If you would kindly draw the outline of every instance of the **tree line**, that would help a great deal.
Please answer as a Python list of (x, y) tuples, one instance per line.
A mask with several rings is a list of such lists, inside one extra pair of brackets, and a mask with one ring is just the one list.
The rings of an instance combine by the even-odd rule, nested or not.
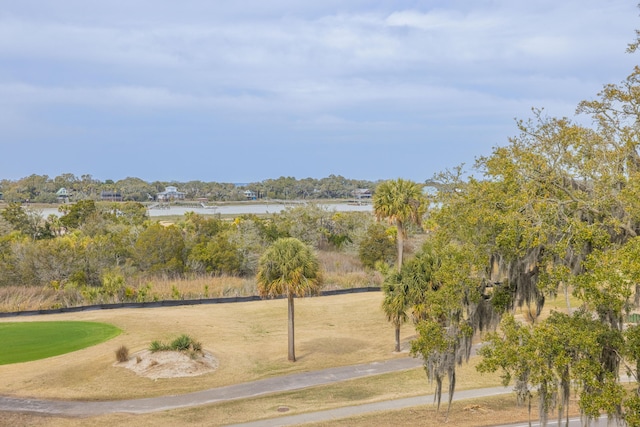
[(373, 268), (379, 262), (390, 264), (393, 260), (395, 235), (385, 227), (375, 223), (371, 214), (366, 212), (338, 212), (313, 203), (288, 208), (284, 211), (266, 216), (244, 215), (231, 220), (215, 215), (201, 215), (191, 212), (171, 223), (163, 223), (149, 218), (145, 206), (137, 202), (101, 202), (84, 200), (73, 203), (61, 205), (59, 215), (52, 214), (45, 218), (36, 210), (18, 203), (8, 203), (0, 213), (0, 286), (45, 287), (80, 292), (87, 302), (131, 301), (144, 300), (144, 290), (133, 286), (145, 279), (164, 278), (188, 279), (193, 277), (230, 276), (254, 278), (260, 256), (276, 240), (283, 237), (295, 237), (316, 250), (353, 254), (365, 266)]
[(245, 191), (249, 190), (261, 199), (300, 200), (329, 199), (348, 199), (354, 197), (354, 191), (358, 189), (375, 189), (377, 182), (343, 178), (345, 177), (333, 175), (320, 179), (311, 178), (299, 179), (292, 177), (284, 177), (244, 184), (195, 181), (182, 182), (170, 181), (161, 181), (147, 182), (139, 178), (131, 177), (115, 181), (108, 179), (103, 182), (86, 173), (79, 177), (69, 173), (53, 177), (35, 174), (16, 180), (0, 179), (0, 198), (8, 202), (55, 203), (60, 201), (58, 191), (63, 188), (67, 190), (71, 201), (88, 200), (100, 200), (102, 192), (117, 193), (125, 201), (145, 202), (154, 198), (168, 186), (174, 186), (184, 193), (187, 199), (205, 199), (209, 201), (237, 201), (246, 200)]

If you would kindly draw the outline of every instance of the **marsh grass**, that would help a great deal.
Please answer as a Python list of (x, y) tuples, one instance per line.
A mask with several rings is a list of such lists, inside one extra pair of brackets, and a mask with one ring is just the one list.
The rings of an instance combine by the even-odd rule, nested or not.
[(183, 279), (160, 278), (148, 279), (139, 279), (133, 283), (134, 288), (139, 289), (147, 285), (152, 298), (156, 300), (167, 300), (174, 299), (176, 293), (183, 299), (195, 299), (212, 298), (228, 296), (253, 295), (256, 291), (255, 282), (253, 278), (244, 278), (232, 276), (197, 276)]
[(46, 287), (6, 286), (0, 288), (0, 312), (7, 312), (31, 310), (53, 308), (58, 308), (62, 306), (59, 295), (54, 289)]
[[(51, 309), (97, 304), (104, 304), (126, 302), (145, 302), (165, 300), (199, 299), (258, 295), (254, 277), (219, 276), (193, 276), (179, 279), (163, 277), (129, 279), (125, 285), (126, 292), (111, 295), (99, 292), (100, 288), (76, 286), (72, 284), (63, 285), (56, 283), (45, 287), (16, 286), (0, 287), (0, 312), (10, 312)], [(324, 274), (324, 290), (329, 290), (375, 286), (380, 286), (384, 277), (377, 271), (365, 271), (356, 255), (348, 252), (333, 252), (321, 251), (318, 255)]]
[(380, 286), (383, 280), (382, 273), (375, 271), (369, 271), (365, 270), (356, 254), (348, 252), (320, 251), (318, 255), (319, 260), (324, 277), (324, 290), (343, 289), (374, 286)]

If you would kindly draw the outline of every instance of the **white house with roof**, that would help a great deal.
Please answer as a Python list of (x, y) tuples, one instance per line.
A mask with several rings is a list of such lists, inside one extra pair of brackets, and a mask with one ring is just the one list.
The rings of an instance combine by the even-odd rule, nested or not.
[(353, 196), (358, 200), (366, 199), (370, 199), (372, 198), (372, 194), (370, 190), (365, 188), (360, 188), (353, 191)]
[(185, 199), (186, 193), (178, 191), (176, 186), (167, 186), (164, 191), (157, 194), (157, 200), (159, 201), (180, 200)]
[(56, 192), (57, 200), (62, 203), (64, 203), (68, 202), (70, 197), (71, 197), (71, 192), (69, 191), (64, 187), (62, 187)]

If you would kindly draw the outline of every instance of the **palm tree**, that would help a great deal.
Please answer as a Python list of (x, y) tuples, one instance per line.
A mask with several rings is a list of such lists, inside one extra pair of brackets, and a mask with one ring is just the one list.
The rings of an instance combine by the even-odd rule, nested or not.
[(435, 270), (439, 264), (439, 260), (430, 244), (425, 244), (419, 253), (402, 266), (401, 272), (392, 271), (386, 276), (382, 286), (384, 297), (382, 304), (382, 308), (387, 318), (395, 327), (395, 351), (400, 352), (400, 326), (410, 320), (407, 312), (411, 307), (411, 317), (415, 323), (422, 319), (426, 293), (438, 287), (433, 283)]
[(407, 311), (411, 303), (409, 296), (408, 286), (403, 282), (401, 273), (391, 272), (385, 279), (383, 283), (382, 290), (384, 294), (384, 298), (382, 304), (382, 308), (386, 316), (388, 321), (392, 323), (395, 328), (395, 352), (400, 352), (400, 333), (401, 325), (407, 322), (408, 318)]
[(317, 258), (309, 247), (296, 238), (280, 238), (269, 247), (260, 258), (256, 279), (261, 297), (270, 297), (286, 295), (288, 300), (288, 360), (295, 362), (294, 319), (294, 296), (302, 297), (308, 294), (318, 292), (322, 279)]
[(373, 207), (375, 215), (378, 220), (382, 219), (386, 219), (397, 228), (397, 271), (401, 272), (403, 257), (404, 239), (406, 236), (406, 225), (410, 223), (420, 224), (422, 215), (425, 213), (426, 205), (421, 186), (412, 181), (399, 178), (396, 180), (390, 180), (383, 182), (377, 186), (373, 198)]

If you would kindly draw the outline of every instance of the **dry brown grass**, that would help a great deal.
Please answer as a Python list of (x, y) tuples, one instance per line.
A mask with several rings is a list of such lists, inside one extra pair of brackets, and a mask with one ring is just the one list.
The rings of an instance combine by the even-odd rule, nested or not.
[[(526, 424), (529, 419), (537, 421), (537, 402), (532, 403), (531, 418), (526, 406), (517, 406), (514, 397), (505, 395), (478, 399), (472, 399), (453, 403), (448, 419), (445, 417), (446, 410), (437, 411), (434, 405), (427, 405), (394, 411), (387, 411), (327, 422), (304, 424), (308, 427), (358, 427), (381, 426), (408, 426), (435, 427), (446, 425), (461, 427), (474, 427), (503, 425), (507, 423), (522, 423)], [(570, 416), (578, 416), (579, 412), (576, 402), (571, 402), (570, 411)], [(556, 425), (554, 416), (550, 413), (549, 425)]]
[[(402, 357), (393, 353), (393, 329), (385, 320), (379, 308), (382, 296), (379, 292), (296, 300), (296, 321), (298, 363), (286, 362), (286, 301), (278, 300), (236, 304), (150, 309), (111, 310), (21, 318), (21, 321), (50, 320), (88, 320), (109, 322), (123, 329), (124, 333), (111, 341), (70, 354), (22, 364), (0, 366), (0, 394), (65, 399), (118, 399), (177, 394), (289, 373)], [(251, 399), (142, 415), (117, 414), (81, 419), (0, 413), (0, 425), (67, 426), (105, 426), (109, 425), (148, 426), (197, 425), (206, 426), (221, 425), (279, 416), (278, 407), (287, 406), (290, 410), (286, 415), (432, 393), (434, 389), (427, 383), (422, 368)], [(113, 351), (123, 344), (135, 351), (146, 348), (153, 339), (166, 340), (183, 333), (192, 334), (200, 339), (205, 349), (213, 352), (220, 362), (219, 370), (201, 377), (168, 379), (155, 381), (139, 377), (127, 370), (113, 367)], [(448, 424), (464, 427), (500, 424), (506, 420), (527, 421), (526, 408), (516, 408), (514, 396), (509, 396), (454, 403)], [(433, 426), (442, 424), (443, 420), (430, 404), (425, 406), (320, 424), (330, 426), (409, 425)], [(475, 360), (471, 364), (462, 366), (458, 372), (457, 390), (498, 385), (497, 375), (480, 375), (474, 370)], [(413, 329), (408, 325), (402, 328), (402, 338), (405, 344), (413, 337)], [(5, 322), (15, 319), (0, 319)]]
[(56, 292), (51, 288), (17, 286), (6, 286), (0, 288), (0, 312), (9, 312), (30, 310), (54, 307), (57, 303), (58, 297)]
[[(410, 426), (435, 427), (446, 425), (461, 427), (473, 427), (501, 425), (508, 422), (517, 423), (527, 423), (528, 413), (526, 407), (517, 407), (513, 396), (499, 396), (488, 398), (454, 402), (448, 422), (444, 420), (443, 411), (437, 412), (432, 404), (394, 411), (379, 412), (350, 418), (317, 423), (304, 424), (309, 427), (359, 427), (382, 426)], [(119, 425), (142, 427), (160, 427), (180, 425), (201, 426), (217, 426), (243, 421), (235, 421), (244, 409), (253, 410), (248, 406), (257, 404), (262, 411), (263, 405), (255, 400), (212, 406), (195, 410), (183, 410), (169, 411), (153, 415), (127, 415), (121, 414), (102, 416), (89, 419), (72, 419), (57, 417), (46, 417), (21, 414), (3, 414), (0, 419), (5, 425), (51, 427), (63, 426), (68, 427), (92, 427)], [(266, 408), (268, 416), (290, 415), (291, 411), (284, 414), (277, 411), (282, 405), (291, 408), (287, 396), (283, 396), (279, 402), (272, 402), (273, 406)], [(575, 402), (571, 408), (571, 415), (578, 415)], [(537, 419), (534, 409), (532, 409), (532, 420)], [(550, 419), (550, 425), (555, 425), (554, 419)]]
[(193, 278), (179, 279), (163, 279), (143, 280), (133, 284), (135, 289), (140, 289), (145, 286), (149, 286), (149, 292), (153, 298), (160, 300), (166, 300), (175, 299), (176, 290), (179, 294), (181, 299), (194, 299), (211, 298), (233, 296), (256, 295), (256, 286), (254, 278), (245, 278), (230, 276), (202, 276)]
[[(21, 420), (44, 426), (99, 426), (116, 425), (139, 426), (164, 426), (183, 425), (216, 426), (316, 411), (340, 407), (347, 405), (355, 405), (432, 393), (432, 387), (427, 383), (424, 372), (421, 368), (354, 380), (321, 387), (315, 387), (303, 390), (281, 393), (263, 397), (143, 415), (126, 415), (120, 414), (108, 415), (82, 420), (33, 416), (23, 416)], [(459, 388), (494, 386), (497, 381), (495, 377), (479, 375), (474, 369), (475, 363), (461, 367), (460, 375), (461, 381)], [(426, 400), (427, 404), (423, 407), (394, 411), (390, 415), (397, 425), (414, 425), (410, 422), (404, 422), (406, 415), (408, 420), (412, 420), (414, 411), (432, 408), (431, 401)], [(516, 400), (511, 397), (503, 400), (505, 406), (513, 408)], [(361, 425), (382, 425), (370, 419)], [(277, 410), (282, 407), (289, 408), (285, 414)]]
[(382, 274), (376, 271), (365, 271), (357, 255), (352, 253), (325, 251), (320, 251), (318, 255), (322, 271), (324, 275), (324, 289), (327, 290), (374, 286), (381, 286), (383, 279)]
[[(143, 301), (182, 299), (195, 299), (236, 296), (256, 295), (255, 281), (251, 278), (244, 278), (224, 276), (220, 277), (210, 277), (204, 276), (187, 279), (164, 279), (160, 278), (135, 280), (127, 285), (138, 293), (141, 289), (147, 294)], [(9, 312), (46, 309), (103, 303), (123, 302), (113, 297), (103, 297), (98, 301), (86, 301), (78, 288), (69, 286), (56, 289), (50, 286), (40, 287), (16, 286), (0, 287), (0, 312)]]
[[(135, 278), (127, 280), (126, 286), (133, 290), (133, 298), (122, 302), (118, 297), (101, 295), (97, 300), (88, 301), (84, 299), (80, 288), (68, 285), (39, 287), (15, 286), (0, 287), (0, 312), (10, 312), (47, 309), (104, 303), (114, 303), (123, 302), (213, 298), (258, 295), (254, 277), (216, 276), (195, 276), (188, 278), (173, 279), (169, 278)], [(364, 271), (357, 255), (349, 253), (320, 251), (318, 255), (324, 274), (325, 284), (323, 289), (328, 290), (374, 286), (380, 286), (384, 277), (377, 271)]]
[(363, 272), (363, 267), (357, 255), (352, 253), (328, 251), (318, 251), (318, 257), (322, 271), (329, 274), (340, 273), (344, 274), (346, 273)]
[[(295, 364), (287, 361), (286, 300), (272, 300), (247, 303), (165, 308), (108, 310), (20, 318), (21, 321), (50, 320), (85, 320), (111, 323), (122, 329), (123, 333), (111, 341), (73, 353), (28, 363), (0, 366), (0, 394), (69, 399), (114, 399), (144, 397), (187, 392), (290, 373), (387, 359), (399, 356), (393, 353), (393, 329), (386, 321), (379, 307), (382, 296), (379, 292), (339, 296), (301, 299), (296, 301), (296, 344), (299, 360)], [(113, 352), (123, 344), (133, 352), (146, 348), (152, 340), (166, 341), (184, 333), (199, 337), (204, 349), (213, 353), (220, 363), (219, 369), (213, 374), (195, 378), (160, 381), (150, 381), (125, 370), (113, 367)], [(412, 329), (406, 326), (404, 340), (409, 338)], [(3, 323), (17, 320), (4, 318)]]

